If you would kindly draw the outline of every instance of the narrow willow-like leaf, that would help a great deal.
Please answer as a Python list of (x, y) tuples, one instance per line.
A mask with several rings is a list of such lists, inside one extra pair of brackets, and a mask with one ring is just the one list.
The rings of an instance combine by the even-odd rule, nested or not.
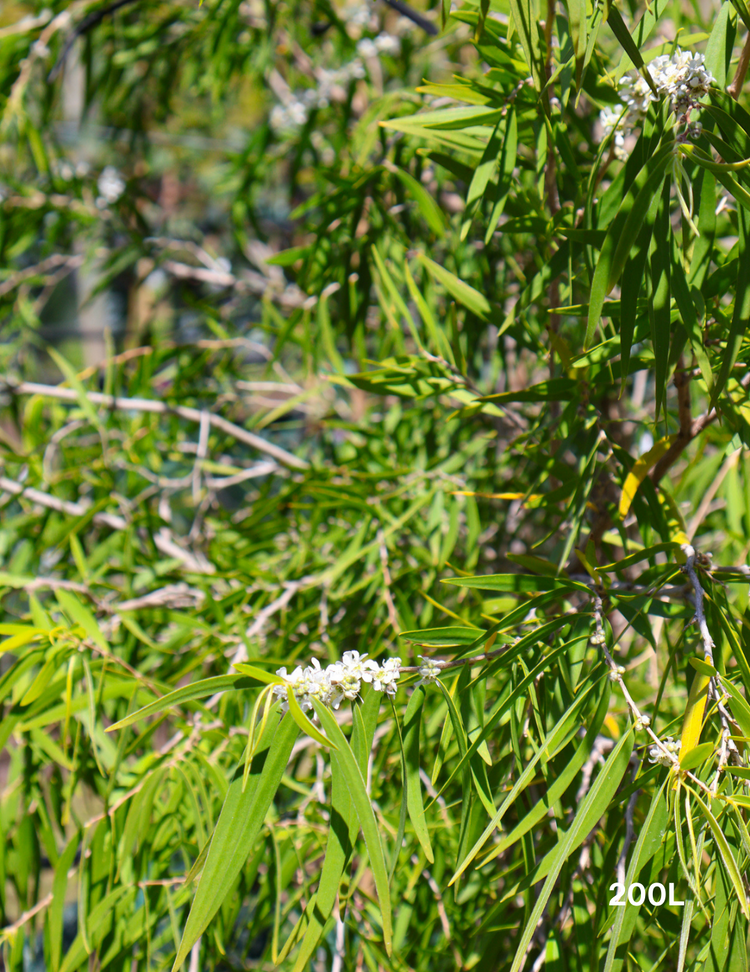
[(377, 823), (361, 771), (350, 746), (337, 722), (329, 710), (315, 699), (313, 703), (316, 712), (328, 736), (337, 746), (339, 763), (350, 791), (352, 801), (355, 807), (367, 848), (381, 910), (384, 943), (387, 952), (390, 956), (392, 945), (391, 903), (389, 886), (384, 854)]
[(305, 714), (301, 708), (297, 700), (292, 687), (287, 685), (287, 701), (289, 708), (289, 713), (302, 731), (306, 733), (309, 737), (325, 746), (334, 749), (338, 748), (324, 734), (319, 731)]
[(287, 765), (293, 744), (299, 733), (298, 726), (288, 714), (276, 725), (272, 709), (271, 719), (252, 763), (247, 789), (243, 792), (243, 763), (238, 765), (226, 796), (209, 848), (206, 860), (173, 966), (173, 972), (180, 968), (195, 943), (205, 930), (219, 909), (254, 848), (259, 833)]
[(698, 363), (703, 378), (710, 395), (713, 385), (713, 375), (708, 355), (703, 344), (703, 336), (701, 324), (677, 248), (676, 240), (672, 234), (672, 261), (670, 271), (671, 288), (681, 315), (683, 325), (687, 333), (691, 348)]
[(620, 317), (621, 375), (624, 381), (630, 374), (630, 356), (638, 313), (640, 296), (645, 278), (645, 271), (659, 205), (659, 195), (654, 195), (636, 241), (635, 251), (627, 258), (623, 268), (621, 284)]
[[(340, 765), (337, 750), (332, 750), (330, 754), (332, 777), (331, 801), (332, 811), (325, 856), (316, 893), (311, 899), (304, 913), (304, 937), (292, 972), (302, 972), (307, 968), (333, 909), (346, 865), (350, 859), (358, 831), (358, 815), (351, 796), (347, 778)], [(367, 693), (362, 706), (355, 706), (352, 735), (352, 749), (364, 779), (371, 750), (377, 715), (380, 707), (380, 694), (371, 688)], [(283, 961), (286, 950), (282, 949), (279, 960)], [(293, 944), (290, 937), (289, 948)]]
[(716, 80), (717, 84), (723, 91), (726, 87), (736, 34), (736, 19), (731, 16), (731, 3), (725, 1), (721, 6), (719, 13), (714, 22), (705, 50), (705, 64)]
[[(665, 792), (669, 782), (668, 776), (652, 797), (646, 818), (639, 828), (637, 841), (630, 860), (625, 879), (625, 886), (629, 887), (637, 882), (641, 871), (655, 853), (663, 838), (669, 818), (669, 814)], [(623, 964), (623, 959), (618, 957), (618, 949), (629, 942), (635, 928), (638, 910), (636, 906), (629, 903), (624, 907), (617, 908), (605, 962), (602, 972), (619, 972)]]
[(72, 592), (61, 589), (56, 591), (56, 598), (61, 607), (69, 616), (73, 622), (81, 626), (89, 638), (106, 653), (110, 653), (110, 648), (94, 616), (89, 609), (78, 600)]
[(249, 676), (244, 674), (231, 674), (204, 679), (174, 691), (147, 705), (111, 726), (107, 727), (105, 731), (110, 732), (132, 725), (141, 719), (163, 710), (182, 703), (199, 699), (224, 691), (237, 690), (256, 687), (260, 684), (264, 684), (267, 680)]
[(630, 34), (617, 7), (610, 3), (607, 21), (617, 39), (632, 62), (639, 70), (642, 76), (646, 80), (654, 95), (659, 95), (649, 70), (645, 65), (639, 49)]
[(709, 676), (696, 672), (691, 685), (689, 696), (683, 720), (681, 737), (680, 754), (680, 762), (698, 745), (702, 729), (710, 679)]
[(52, 899), (48, 914), (51, 972), (59, 972), (62, 953), (63, 939), (63, 915), (68, 884), (68, 872), (72, 866), (77, 852), (81, 845), (81, 834), (77, 831), (68, 842), (60, 856), (55, 867), (52, 891)]
[(390, 171), (399, 179), (415, 200), (420, 211), (427, 224), (435, 235), (439, 237), (443, 236), (447, 229), (447, 223), (444, 213), (432, 195), (411, 174), (400, 168), (394, 166)]
[(694, 792), (694, 796), (709, 825), (726, 872), (731, 881), (738, 899), (740, 908), (745, 918), (750, 920), (750, 910), (748, 906), (743, 880), (733, 854), (726, 837), (714, 815), (698, 794)]
[(619, 516), (623, 518), (627, 516), (637, 491), (646, 478), (650, 470), (667, 451), (674, 440), (675, 435), (669, 435), (656, 442), (646, 453), (639, 457), (628, 474), (624, 483), (618, 509)]
[(561, 577), (551, 577), (517, 573), (519, 574), (491, 574), (474, 577), (448, 578), (442, 582), (460, 587), (489, 591), (502, 591), (524, 593), (556, 590), (561, 591), (573, 589), (588, 590), (585, 584)]
[(546, 906), (560, 872), (570, 853), (582, 842), (604, 813), (612, 796), (619, 785), (627, 769), (633, 744), (633, 731), (631, 727), (617, 742), (579, 807), (574, 819), (555, 851), (544, 883), (521, 936), (511, 968), (511, 972), (520, 972), (525, 962), (528, 947), (535, 932), (540, 917)]
[(621, 204), (615, 217), (608, 228), (607, 233), (596, 267), (591, 285), (585, 347), (589, 348), (600, 320), (605, 299), (619, 279), (628, 256), (639, 235), (642, 226), (655, 196), (659, 194), (674, 152), (674, 142), (668, 142), (662, 146), (638, 173)]
[(540, 92), (545, 80), (543, 73), (543, 65), (540, 50), (537, 3), (533, 0), (510, 0), (510, 7), (513, 19), (536, 90)]
[[(248, 726), (248, 740), (245, 748), (243, 778), (243, 792), (246, 787), (252, 762), (252, 758), (256, 750), (257, 743), (263, 734), (273, 699), (273, 686), (268, 686), (258, 694), (252, 709)], [(263, 721), (261, 726), (257, 726), (257, 717), (263, 702)]]
[(730, 707), (732, 714), (737, 721), (744, 736), (750, 741), (750, 706), (741, 691), (728, 679), (720, 675), (721, 684), (731, 697)]
[(455, 299), (473, 313), (483, 319), (487, 319), (491, 313), (491, 305), (484, 295), (452, 273), (425, 255), (419, 254), (419, 260), (432, 276), (440, 282)]
[(517, 158), (518, 125), (516, 110), (511, 106), (508, 112), (503, 142), (499, 162), (499, 170), (500, 176), (497, 190), (497, 194), (487, 226), (484, 241), (486, 247), (489, 243), (498, 226), (499, 221), (504, 211), (513, 183), (513, 172)]
[(424, 686), (416, 686), (412, 693), (404, 717), (404, 748), (406, 775), (405, 782), (407, 797), (407, 805), (409, 816), (420, 844), (429, 862), (433, 862), (434, 858), (424, 812), (420, 775), (420, 732), (425, 695)]
[[(513, 804), (519, 795), (532, 780), (537, 764), (541, 758), (552, 759), (559, 745), (567, 741), (573, 720), (578, 720), (581, 706), (596, 685), (592, 682), (580, 695), (549, 733), (543, 744), (518, 778), (510, 792), (477, 841), (456, 869), (449, 884), (454, 883), (469, 866), (500, 824), (506, 812)], [(549, 810), (565, 791), (588, 757), (606, 715), (611, 687), (607, 684), (601, 700), (585, 738), (578, 747), (570, 762), (545, 795), (517, 825), (512, 832), (501, 839), (499, 844), (483, 859), (483, 864), (496, 857), (528, 832)]]
[(670, 271), (671, 263), (672, 234), (670, 220), (670, 184), (666, 182), (662, 195), (660, 208), (655, 221), (649, 261), (650, 290), (649, 301), (649, 316), (654, 357), (655, 393), (655, 420), (658, 420), (660, 410), (663, 405), (669, 366), (671, 334), (671, 313), (670, 309), (671, 291)]
[(722, 355), (721, 368), (711, 395), (711, 405), (716, 402), (724, 389), (737, 359), (747, 328), (747, 324), (750, 319), (750, 216), (744, 209), (738, 208), (737, 213), (739, 228), (739, 256), (735, 300), (731, 323), (726, 339), (726, 345)]

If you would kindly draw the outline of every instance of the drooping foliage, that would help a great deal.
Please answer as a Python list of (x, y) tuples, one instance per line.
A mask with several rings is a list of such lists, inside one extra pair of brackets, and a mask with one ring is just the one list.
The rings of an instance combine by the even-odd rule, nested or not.
[(0, 9), (0, 510), (0, 918), (4, 968), (14, 970), (261, 968), (614, 972), (639, 969), (714, 971), (747, 969), (750, 742), (750, 399), (750, 109), (745, 91), (750, 16), (740, 0), (638, 4), (469, 0), (427, 11), (365, 0), (128, 0), (118, 3), (17, 0)]

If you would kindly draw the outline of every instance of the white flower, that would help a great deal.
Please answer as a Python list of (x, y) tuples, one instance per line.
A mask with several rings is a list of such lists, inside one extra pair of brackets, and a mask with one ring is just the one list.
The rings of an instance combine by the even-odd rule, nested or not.
[(377, 667), (373, 677), (373, 688), (377, 691), (384, 691), (390, 698), (395, 695), (397, 687), (397, 682), (400, 677), (401, 659), (393, 657), (387, 659), (382, 666)]
[(348, 651), (344, 653), (341, 663), (347, 674), (355, 677), (369, 683), (373, 680), (373, 674), (378, 668), (377, 664), (372, 660), (368, 659), (367, 654), (360, 655), (359, 651)]
[(342, 659), (323, 669), (318, 659), (312, 659), (311, 665), (305, 668), (298, 666), (289, 674), (284, 666), (275, 673), (284, 680), (284, 685), (274, 685), (273, 694), (281, 700), (280, 710), (285, 713), (288, 709), (287, 690), (290, 686), (303, 712), (313, 709), (313, 700), (317, 700), (327, 707), (338, 709), (343, 699), (354, 700), (359, 696), (362, 681), (372, 683), (375, 690), (386, 692), (390, 697), (395, 694), (401, 663), (399, 658), (390, 658), (381, 666), (356, 651), (346, 651)]
[(346, 5), (341, 15), (342, 21), (348, 24), (355, 25), (362, 27), (367, 27), (373, 19), (370, 4), (364, 0), (355, 0), (355, 2)]
[(401, 45), (399, 38), (386, 32), (381, 32), (376, 38), (374, 43), (376, 48), (379, 53), (396, 56), (400, 53)]
[(443, 667), (435, 660), (422, 656), (418, 656), (423, 663), (419, 668), (420, 680), (419, 684), (428, 684), (436, 681)]
[(97, 187), (100, 195), (107, 203), (113, 203), (118, 200), (125, 190), (125, 183), (116, 169), (111, 166), (107, 166), (100, 175), (97, 183)]
[(277, 105), (272, 109), (269, 121), (272, 128), (276, 131), (283, 132), (292, 131), (303, 126), (307, 122), (308, 116), (308, 109), (302, 101), (297, 99), (293, 99), (286, 105)]
[(607, 106), (600, 111), (599, 119), (603, 130), (602, 137), (604, 140), (614, 129), (614, 136), (615, 154), (617, 158), (624, 160), (626, 156), (625, 149), (625, 139), (631, 132), (629, 125), (629, 114), (627, 113), (621, 118), (622, 110), (618, 111), (609, 106)]
[[(668, 753), (676, 757), (681, 747), (681, 741), (675, 741), (672, 737), (668, 737), (661, 742), (664, 749), (656, 745), (651, 746), (648, 752), (650, 762), (659, 764), (663, 766), (669, 766), (673, 765), (674, 760)], [(667, 753), (663, 752), (666, 748)]]
[[(288, 708), (287, 695), (287, 685), (291, 686), (294, 694), (298, 699), (302, 691), (301, 687), (304, 677), (303, 669), (299, 665), (290, 673), (288, 674), (285, 666), (276, 671), (277, 675), (284, 679), (286, 685), (278, 685), (273, 687), (273, 694), (282, 700), (281, 705), (281, 711), (286, 712)], [(306, 707), (310, 708), (311, 704)]]
[[(677, 49), (673, 55), (660, 55), (653, 59), (647, 68), (659, 95), (666, 95), (670, 100), (672, 110), (680, 114), (698, 106), (698, 99), (707, 94), (711, 84), (715, 83), (714, 77), (705, 67), (703, 55)], [(636, 71), (631, 71), (620, 80), (620, 95), (628, 110), (618, 122), (619, 113), (611, 108), (601, 109), (600, 118), (604, 138), (614, 129), (615, 153), (619, 159), (625, 157), (624, 140), (643, 120), (651, 103), (658, 100), (643, 76)]]
[(369, 38), (362, 38), (357, 45), (357, 53), (366, 60), (377, 57), (378, 53), (378, 49), (374, 41)]

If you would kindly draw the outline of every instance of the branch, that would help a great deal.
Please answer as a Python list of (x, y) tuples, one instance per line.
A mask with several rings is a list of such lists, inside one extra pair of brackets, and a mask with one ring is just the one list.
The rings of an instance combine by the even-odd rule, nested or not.
[[(90, 503), (66, 501), (31, 487), (24, 487), (22, 484), (0, 475), (0, 489), (15, 496), (21, 496), (40, 506), (71, 516), (82, 517), (90, 510)], [(216, 568), (199, 553), (187, 551), (176, 542), (168, 529), (164, 527), (153, 537), (155, 545), (159, 551), (182, 562), (186, 570), (196, 573), (214, 573)], [(96, 512), (92, 518), (94, 524), (116, 530), (125, 530), (129, 525), (126, 519), (115, 514)]]
[(79, 25), (75, 28), (67, 40), (55, 64), (49, 73), (47, 80), (49, 82), (54, 81), (64, 65), (70, 51), (77, 38), (96, 26), (108, 15), (112, 14), (121, 8), (136, 0), (117, 0), (113, 4), (93, 12), (83, 19)]
[[(173, 406), (161, 401), (148, 399), (118, 397), (96, 392), (86, 392), (86, 396), (92, 404), (103, 405), (110, 409), (176, 415), (181, 418), (200, 424), (205, 411), (185, 406)], [(259, 451), (272, 456), (283, 465), (302, 470), (309, 468), (309, 464), (296, 456), (214, 413), (208, 413), (210, 425)], [(79, 402), (78, 392), (73, 389), (27, 382), (22, 382), (9, 388), (15, 394), (39, 395), (75, 404)]]
[(746, 35), (744, 43), (738, 63), (735, 75), (727, 90), (730, 96), (737, 101), (743, 86), (750, 61), (750, 30)]
[(22, 283), (34, 277), (48, 274), (52, 270), (62, 267), (66, 268), (70, 271), (79, 267), (83, 264), (85, 258), (81, 255), (70, 255), (56, 254), (41, 262), (14, 273), (0, 284), (0, 297), (4, 296), (10, 292)]
[[(684, 410), (684, 402), (680, 407), (680, 429), (675, 440), (662, 458), (658, 461), (649, 474), (650, 479), (656, 485), (678, 458), (691, 441), (708, 427), (717, 418), (718, 414), (715, 407), (710, 409), (701, 416), (691, 421), (689, 427), (683, 426)], [(676, 372), (674, 382), (678, 392), (678, 404), (682, 395), (686, 395), (689, 403), (689, 391), (678, 383), (678, 372)], [(746, 390), (750, 385), (750, 371), (748, 371), (739, 383)]]
[(681, 548), (686, 555), (687, 561), (682, 570), (688, 577), (693, 589), (693, 602), (695, 609), (694, 622), (698, 624), (704, 651), (705, 661), (714, 666), (713, 651), (715, 644), (708, 629), (703, 606), (703, 599), (704, 593), (695, 568), (695, 564), (697, 555), (694, 546), (685, 543)]

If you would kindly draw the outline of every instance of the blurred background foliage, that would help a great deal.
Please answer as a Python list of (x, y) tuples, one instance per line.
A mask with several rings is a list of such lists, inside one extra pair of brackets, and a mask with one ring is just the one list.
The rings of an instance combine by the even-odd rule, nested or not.
[[(247, 661), (272, 671), (356, 651), (418, 667), (418, 653), (443, 658), (497, 652), (446, 672), (444, 683), (382, 705), (362, 767), (390, 873), (393, 931), (364, 840), (354, 836), (334, 901), (315, 935), (312, 903), (338, 811), (326, 751), (304, 735), (296, 742), (258, 841), (236, 851), (243, 863), (185, 960), (191, 969), (366, 969), (746, 969), (747, 737), (750, 727), (746, 566), (750, 532), (748, 345), (747, 171), (703, 168), (688, 151), (695, 145), (721, 166), (750, 156), (749, 116), (723, 91), (744, 62), (745, 5), (654, 0), (651, 6), (490, 1), (418, 12), (368, 0), (244, 0), (6, 3), (0, 9), (0, 453), (0, 705), (0, 923), (7, 970), (169, 969), (176, 957), (207, 847), (254, 718), (255, 691), (204, 691), (113, 734), (104, 730), (142, 705)], [(715, 81), (702, 133), (678, 134), (647, 196), (637, 195), (675, 124), (665, 99), (650, 106), (623, 159), (604, 136), (599, 110), (621, 107), (616, 83), (637, 62), (672, 53), (676, 44), (704, 51)], [(686, 907), (609, 908), (610, 882), (673, 882)], [(649, 760), (643, 713), (661, 739), (681, 733), (690, 778)], [(700, 590), (713, 646), (691, 624)]]

